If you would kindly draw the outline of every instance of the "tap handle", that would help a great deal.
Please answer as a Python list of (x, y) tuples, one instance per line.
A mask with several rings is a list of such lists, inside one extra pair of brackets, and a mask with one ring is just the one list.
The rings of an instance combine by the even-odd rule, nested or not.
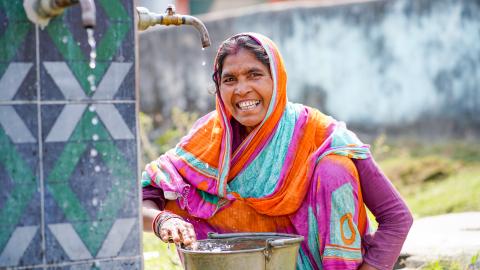
[(169, 4), (167, 7), (166, 12), (164, 12), (168, 15), (174, 15), (176, 11), (175, 8), (176, 7), (172, 4)]

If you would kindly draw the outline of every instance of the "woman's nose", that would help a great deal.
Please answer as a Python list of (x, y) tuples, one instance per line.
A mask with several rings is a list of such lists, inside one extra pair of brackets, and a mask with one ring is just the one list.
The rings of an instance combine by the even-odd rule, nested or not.
[(249, 84), (245, 82), (239, 81), (235, 89), (235, 94), (240, 95), (244, 95), (251, 91), (251, 88)]

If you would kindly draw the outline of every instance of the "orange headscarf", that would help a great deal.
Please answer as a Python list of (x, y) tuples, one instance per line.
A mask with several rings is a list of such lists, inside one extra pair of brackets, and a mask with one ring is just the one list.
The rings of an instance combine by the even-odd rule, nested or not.
[[(192, 216), (211, 217), (231, 200), (243, 200), (259, 213), (272, 216), (285, 215), (294, 213), (302, 203), (310, 185), (310, 181), (318, 159), (324, 152), (332, 148), (334, 141), (332, 134), (338, 125), (336, 121), (316, 110), (299, 104), (293, 104), (287, 101), (287, 77), (283, 60), (275, 44), (265, 36), (254, 33), (241, 33), (255, 39), (265, 50), (269, 57), (274, 88), (265, 119), (246, 137), (233, 154), (232, 151), (232, 139), (234, 135), (231, 124), (232, 115), (226, 110), (218, 92), (216, 99), (216, 110), (197, 121), (191, 131), (175, 148), (147, 167), (148, 174), (144, 179), (144, 185), (152, 184), (160, 187), (169, 194), (174, 193), (179, 198), (181, 206), (186, 207)], [(229, 189), (228, 183), (242, 173), (270, 142), (273, 134), (280, 131), (276, 128), (287, 116), (286, 109), (294, 110), (298, 118), (292, 121), (295, 129), (289, 141), (283, 142), (288, 144), (288, 150), (281, 164), (282, 171), (276, 181), (276, 186), (273, 192), (261, 197), (250, 197), (244, 198), (239, 194)], [(350, 143), (348, 138), (343, 146)], [(348, 151), (344, 155), (351, 155)], [(270, 165), (265, 163), (266, 168)]]

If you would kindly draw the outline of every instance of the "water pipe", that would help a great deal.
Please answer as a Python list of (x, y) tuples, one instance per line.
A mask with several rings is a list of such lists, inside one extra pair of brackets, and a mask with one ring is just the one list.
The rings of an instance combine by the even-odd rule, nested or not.
[(169, 5), (166, 10), (165, 14), (158, 14), (151, 12), (145, 7), (138, 7), (136, 8), (138, 15), (138, 30), (144, 30), (151, 26), (158, 25), (156, 24), (165, 25), (191, 25), (196, 28), (201, 35), (201, 40), (203, 48), (207, 47), (211, 45), (210, 38), (207, 29), (203, 23), (197, 18), (192, 16), (176, 14), (175, 12), (175, 8), (173, 5)]
[(82, 23), (85, 28), (93, 28), (96, 23), (96, 10), (95, 5), (93, 0), (24, 0), (23, 4), (28, 18), (33, 22), (40, 25), (43, 29), (48, 23), (50, 19), (58, 15), (62, 14), (65, 8), (79, 3), (81, 7), (82, 11)]

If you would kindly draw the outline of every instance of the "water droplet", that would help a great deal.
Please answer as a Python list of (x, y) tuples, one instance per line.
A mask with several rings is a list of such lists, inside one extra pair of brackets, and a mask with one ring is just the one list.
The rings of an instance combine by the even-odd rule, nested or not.
[(96, 55), (97, 57), (96, 50), (96, 42), (94, 36), (94, 32), (93, 28), (87, 28), (88, 43), (90, 46), (90, 52), (89, 56), (90, 56), (89, 66), (92, 70), (93, 69), (96, 67)]
[(97, 117), (93, 117), (91, 121), (91, 122), (93, 125), (97, 125), (98, 123), (98, 118)]
[(98, 151), (96, 149), (92, 149), (90, 150), (90, 154), (92, 157), (96, 157), (98, 155)]
[(99, 137), (97, 134), (93, 134), (92, 138), (95, 142), (96, 141), (100, 138)]
[(202, 47), (202, 51), (205, 51), (205, 48)]
[(95, 227), (99, 226), (98, 225), (98, 222), (94, 221), (93, 223), (92, 221), (92, 226)]
[(68, 37), (67, 36), (63, 36), (62, 41), (65, 45), (68, 41)]
[(91, 91), (95, 91), (96, 90), (95, 79), (95, 75), (91, 74), (87, 77), (87, 79), (90, 85), (90, 89)]
[(206, 61), (202, 61), (202, 66), (205, 66), (206, 65)]
[(100, 166), (96, 165), (94, 168), (95, 172), (99, 172), (101, 170)]
[(92, 112), (94, 112), (96, 109), (94, 105), (90, 105), (89, 107), (89, 111)]
[(97, 198), (93, 198), (92, 200), (92, 204), (93, 206), (97, 206), (98, 204), (98, 199)]

